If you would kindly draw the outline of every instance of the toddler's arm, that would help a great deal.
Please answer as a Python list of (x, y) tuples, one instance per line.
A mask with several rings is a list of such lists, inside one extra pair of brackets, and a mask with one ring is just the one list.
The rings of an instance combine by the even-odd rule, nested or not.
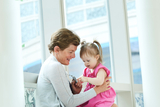
[(102, 85), (103, 84), (105, 79), (107, 76), (107, 75), (104, 69), (99, 69), (99, 70), (96, 77), (95, 78), (85, 77), (83, 76), (79, 79), (83, 82), (88, 82), (94, 85)]
[(76, 79), (78, 80), (84, 76), (82, 74), (81, 76)]

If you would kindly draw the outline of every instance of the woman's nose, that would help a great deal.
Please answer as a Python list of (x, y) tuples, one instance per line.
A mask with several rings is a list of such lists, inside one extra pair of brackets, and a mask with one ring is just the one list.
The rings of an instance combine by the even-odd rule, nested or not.
[(72, 58), (75, 58), (75, 53), (73, 53)]

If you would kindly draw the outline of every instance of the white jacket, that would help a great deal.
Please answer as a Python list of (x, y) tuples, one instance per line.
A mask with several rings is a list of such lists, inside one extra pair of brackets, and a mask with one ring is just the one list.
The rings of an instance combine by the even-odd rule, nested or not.
[(53, 55), (50, 55), (50, 56), (43, 64), (41, 68), (40, 73), (38, 79), (36, 93), (36, 107), (75, 107), (83, 103), (96, 96), (96, 91), (95, 93), (94, 89), (90, 89), (89, 91), (78, 94), (73, 95), (70, 88), (68, 79), (67, 78), (66, 72), (62, 64), (59, 62), (57, 60)]

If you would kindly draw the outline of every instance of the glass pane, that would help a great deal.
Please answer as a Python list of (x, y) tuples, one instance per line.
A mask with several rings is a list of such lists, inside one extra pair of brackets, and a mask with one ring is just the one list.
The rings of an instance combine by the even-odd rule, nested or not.
[(83, 0), (65, 0), (65, 5), (67, 8), (76, 6), (81, 5), (83, 4)]
[(127, 2), (127, 9), (128, 11), (133, 10), (137, 9), (136, 8), (135, 5), (135, 1), (129, 1), (131, 2)]
[(104, 1), (102, 0), (85, 0), (87, 4), (88, 3), (91, 3), (97, 1)]
[(128, 18), (129, 27), (130, 43), (131, 48), (132, 62), (133, 72), (134, 80), (134, 84), (142, 84), (141, 68), (140, 61), (139, 48), (138, 37), (138, 33), (137, 26), (138, 26), (137, 22), (136, 9), (135, 5), (135, 1), (129, 1), (131, 2), (127, 2), (127, 6)]
[(35, 1), (35, 14), (38, 14), (39, 12), (38, 5), (38, 1)]
[(103, 7), (101, 7), (91, 8), (86, 10), (87, 16), (87, 20), (93, 19), (105, 16), (107, 15), (106, 8), (104, 5)]
[(32, 39), (37, 37), (37, 35), (38, 37), (40, 33), (39, 32), (39, 20), (37, 19), (35, 20), (34, 20), (23, 22), (21, 24), (21, 29), (22, 39), (22, 43), (24, 43), (31, 40)]
[[(66, 6), (65, 10), (66, 20), (66, 27), (72, 30), (78, 34), (80, 36), (81, 40), (86, 40), (86, 42), (93, 42), (93, 40), (98, 40), (101, 44), (103, 51), (103, 65), (105, 65), (111, 72), (111, 67), (109, 43), (109, 33), (108, 22), (107, 4), (106, 0), (84, 0), (87, 1), (82, 3), (84, 4), (77, 6), (78, 5), (74, 5), (74, 10), (72, 7), (68, 7)], [(77, 77), (77, 78), (83, 74), (83, 71), (85, 67), (84, 64), (79, 55), (80, 50), (80, 46), (79, 46), (76, 52), (76, 56), (75, 58), (71, 60), (70, 64), (68, 67), (69, 73)], [(81, 20), (82, 21), (76, 20), (74, 20), (78, 18), (76, 17), (81, 17)], [(74, 13), (80, 12), (81, 10), (81, 14), (78, 15)], [(73, 20), (75, 21), (71, 23), (73, 24), (69, 24), (71, 20)], [(72, 14), (72, 16), (69, 20), (68, 17), (71, 15), (69, 14)], [(64, 1), (69, 1), (70, 0), (66, 0)], [(66, 2), (68, 3), (70, 2)]]
[(83, 10), (79, 11), (78, 11), (70, 13), (67, 14), (67, 25), (72, 25), (77, 23), (85, 21), (84, 20), (84, 14)]
[(34, 6), (33, 2), (28, 2), (30, 3), (25, 3), (20, 5), (20, 15), (21, 17), (25, 17), (30, 15), (34, 15)]
[(36, 95), (36, 89), (34, 88), (25, 88), (25, 96), (24, 94), (25, 98), (25, 107), (36, 107), (35, 103), (36, 97), (35, 99)]
[(22, 47), (23, 65), (23, 70), (24, 72), (39, 73), (42, 61), (41, 54), (41, 49), (40, 32), (39, 15), (39, 11), (38, 0), (30, 0), (29, 2), (24, 0), (20, 4), (21, 23), (21, 31)]
[(136, 107), (144, 107), (144, 106), (143, 93), (136, 93), (135, 96), (136, 103)]

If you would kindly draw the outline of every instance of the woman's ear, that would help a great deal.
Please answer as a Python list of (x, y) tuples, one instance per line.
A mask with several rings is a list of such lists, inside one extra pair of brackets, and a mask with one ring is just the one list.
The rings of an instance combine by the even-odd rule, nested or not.
[(61, 50), (60, 49), (59, 46), (55, 46), (54, 48), (54, 52), (57, 53)]

